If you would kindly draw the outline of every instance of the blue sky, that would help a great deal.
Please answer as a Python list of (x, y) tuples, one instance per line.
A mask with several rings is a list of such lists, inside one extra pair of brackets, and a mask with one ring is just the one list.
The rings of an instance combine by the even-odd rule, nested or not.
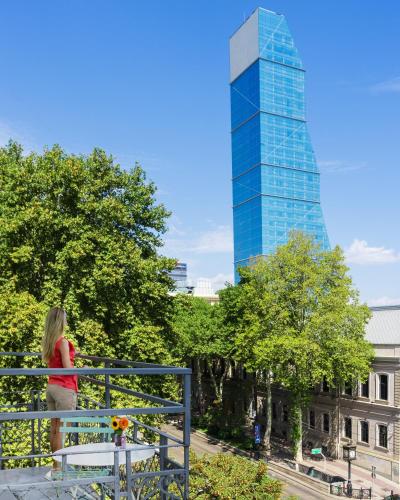
[(188, 262), (191, 278), (211, 278), (216, 287), (232, 275), (230, 117), (228, 77), (229, 73), (228, 38), (257, 5), (285, 14), (306, 69), (307, 118), (315, 153), (321, 169), (321, 198), (331, 244), (340, 244), (346, 251), (352, 275), (363, 299), (377, 304), (400, 303), (400, 38), (398, 34), (400, 3), (393, 0), (271, 0), (267, 2), (221, 0), (196, 2), (192, 1), (76, 0), (35, 2), (16, 0), (3, 5), (0, 38), (0, 57), (2, 69), (0, 81), (0, 143), (11, 137), (23, 143), (28, 150), (59, 143), (69, 152), (88, 152), (95, 146), (103, 147), (127, 167), (138, 160), (159, 188), (158, 198), (173, 212), (164, 252)]

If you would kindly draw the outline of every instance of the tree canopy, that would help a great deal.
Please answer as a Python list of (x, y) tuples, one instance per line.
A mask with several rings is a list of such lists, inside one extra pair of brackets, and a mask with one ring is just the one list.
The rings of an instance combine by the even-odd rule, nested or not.
[(365, 339), (365, 326), (370, 316), (368, 306), (360, 304), (358, 293), (354, 287), (345, 264), (343, 254), (339, 247), (324, 252), (308, 237), (301, 233), (293, 233), (287, 244), (278, 247), (274, 254), (256, 260), (249, 267), (240, 269), (244, 324), (236, 339), (238, 352), (242, 352), (242, 358), (250, 370), (264, 369), (271, 373), (274, 381), (289, 391), (292, 401), (292, 436), (296, 455), (301, 445), (301, 410), (309, 400), (310, 389), (325, 379), (332, 388), (367, 378), (373, 356), (373, 348)]
[(202, 415), (204, 411), (203, 380), (203, 372), (208, 372), (213, 390), (215, 402), (221, 403), (223, 395), (224, 383), (227, 377), (230, 366), (231, 355), (234, 345), (230, 330), (224, 325), (222, 310), (218, 304), (212, 305), (202, 298), (189, 295), (177, 295), (175, 299), (175, 312), (173, 322), (173, 327), (176, 339), (174, 352), (179, 359), (194, 364), (196, 403)]
[(145, 173), (138, 164), (129, 171), (122, 169), (104, 150), (94, 149), (89, 155), (76, 155), (65, 153), (58, 145), (39, 153), (23, 154), (22, 147), (14, 142), (0, 150), (0, 306), (4, 311), (0, 326), (0, 350), (6, 350), (13, 344), (13, 350), (39, 350), (43, 316), (49, 307), (59, 305), (67, 310), (70, 335), (86, 354), (171, 363), (171, 333), (169, 322), (172, 312), (172, 298), (168, 295), (173, 285), (168, 273), (176, 262), (158, 254), (169, 213), (163, 205), (156, 202), (156, 186), (146, 180)]

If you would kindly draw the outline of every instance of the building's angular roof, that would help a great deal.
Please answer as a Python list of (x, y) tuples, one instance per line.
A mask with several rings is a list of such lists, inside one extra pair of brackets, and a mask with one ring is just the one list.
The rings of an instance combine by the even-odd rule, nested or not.
[(400, 345), (400, 305), (396, 306), (371, 307), (372, 316), (366, 328), (366, 339), (373, 344), (390, 345)]

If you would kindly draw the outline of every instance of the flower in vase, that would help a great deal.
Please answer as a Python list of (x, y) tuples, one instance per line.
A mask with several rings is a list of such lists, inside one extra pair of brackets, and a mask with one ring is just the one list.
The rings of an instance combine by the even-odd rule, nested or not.
[(119, 418), (117, 417), (112, 417), (111, 422), (111, 426), (114, 431), (120, 430), (119, 429)]
[(121, 417), (119, 421), (119, 428), (123, 431), (125, 431), (129, 426), (129, 422), (128, 418), (124, 417)]

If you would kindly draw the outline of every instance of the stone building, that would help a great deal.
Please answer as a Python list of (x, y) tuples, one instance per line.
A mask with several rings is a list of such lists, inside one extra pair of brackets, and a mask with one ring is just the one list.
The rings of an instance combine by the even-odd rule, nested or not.
[[(357, 460), (355, 464), (370, 470), (372, 466), (376, 466), (376, 472), (396, 482), (400, 482), (399, 472), (400, 456), (400, 306), (371, 307), (373, 315), (366, 328), (366, 337), (374, 346), (376, 354), (368, 380), (362, 384), (358, 383), (355, 387), (344, 387), (341, 392), (332, 390), (324, 383), (315, 391), (311, 405), (303, 416), (303, 431), (304, 435), (303, 446), (308, 447), (321, 447), (327, 456), (342, 458), (342, 446), (350, 441), (357, 446)], [(284, 437), (288, 436), (288, 402), (287, 393), (275, 387), (273, 393), (272, 426), (274, 435)]]

